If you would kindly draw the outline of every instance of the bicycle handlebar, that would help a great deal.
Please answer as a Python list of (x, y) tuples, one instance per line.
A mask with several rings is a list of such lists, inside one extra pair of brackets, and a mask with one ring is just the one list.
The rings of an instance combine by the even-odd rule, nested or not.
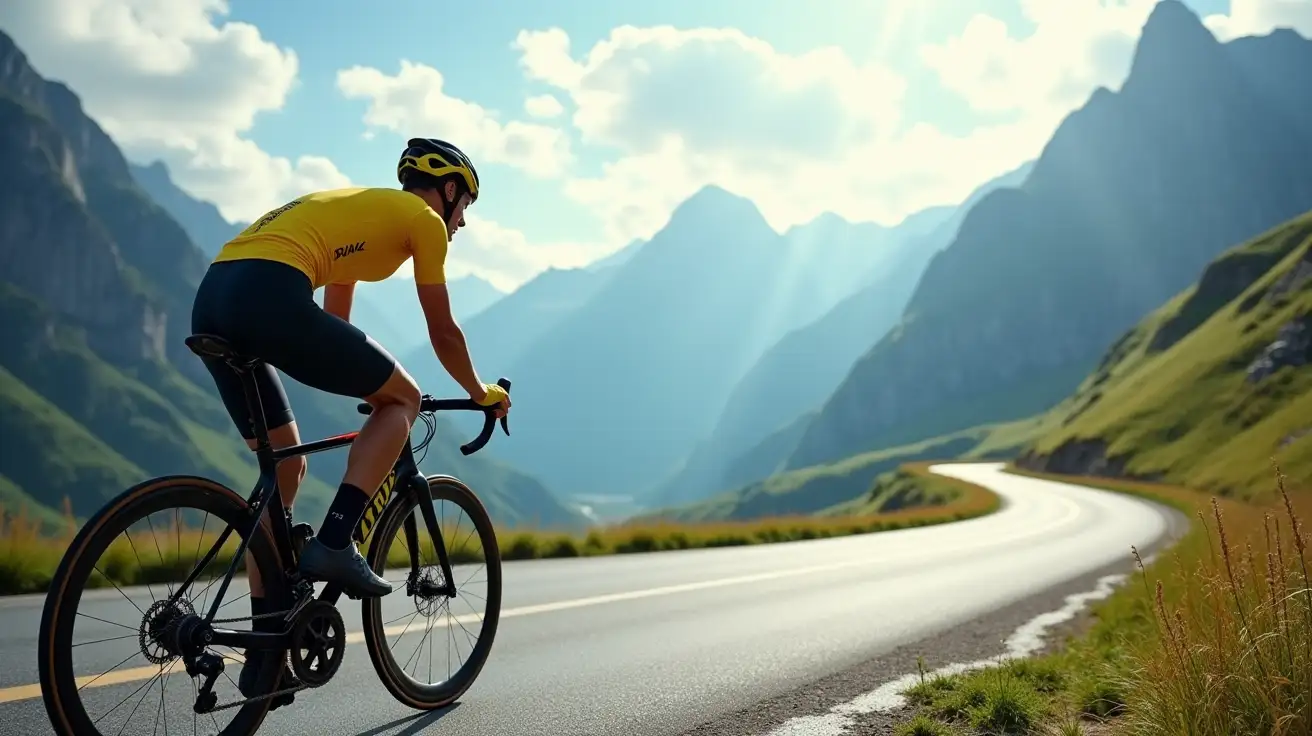
[[(490, 439), (494, 431), (497, 418), (495, 414), (496, 405), (488, 406), (480, 405), (472, 399), (440, 399), (427, 394), (421, 396), (420, 412), (430, 413), (440, 411), (484, 411), (485, 418), (484, 425), (479, 435), (472, 441), (460, 446), (461, 453), (467, 456), (483, 448)], [(372, 406), (367, 403), (361, 403), (356, 407), (360, 414), (369, 415), (372, 411)], [(504, 377), (495, 382), (509, 394), (512, 383)], [(509, 435), (507, 417), (501, 417), (500, 423), (504, 434)]]

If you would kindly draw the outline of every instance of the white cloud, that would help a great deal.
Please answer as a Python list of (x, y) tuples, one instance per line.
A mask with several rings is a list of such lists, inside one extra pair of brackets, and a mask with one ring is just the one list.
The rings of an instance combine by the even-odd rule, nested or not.
[(834, 47), (789, 55), (736, 29), (617, 28), (577, 60), (571, 56), (568, 36), (563, 30), (521, 31), (514, 44), (527, 75), (567, 93), (576, 108), (572, 119), (584, 142), (617, 149), (623, 157), (604, 166), (601, 176), (570, 180), (566, 192), (607, 217), (608, 239), (616, 244), (648, 236), (664, 222), (672, 206), (704, 184), (715, 183), (755, 200), (776, 228), (809, 218), (829, 208), (850, 214), (869, 205), (851, 197), (847, 181), (863, 163), (872, 142), (885, 139), (898, 127), (906, 80), (879, 64), (858, 65)]
[(1017, 38), (1002, 20), (978, 13), (969, 20), (961, 34), (942, 43), (922, 46), (921, 57), (943, 84), (981, 112), (1044, 111), (1058, 109), (1065, 113), (1082, 104), (1096, 87), (1119, 88), (1129, 70), (1135, 43), (1157, 0), (1123, 0), (1112, 4), (1102, 0), (1021, 0), (1022, 12), (1035, 27), (1031, 34)]
[(897, 125), (905, 81), (891, 70), (878, 66), (857, 66), (837, 48), (821, 48), (799, 55), (781, 54), (768, 43), (735, 29), (677, 29), (665, 26), (644, 29), (623, 25), (591, 49), (582, 63), (568, 57), (568, 40), (563, 31), (520, 32), (514, 45), (523, 52), (524, 67), (530, 75), (569, 92), (579, 109), (573, 118), (585, 141), (613, 145), (634, 153), (656, 150), (671, 136), (677, 136), (694, 149), (731, 150), (750, 157), (781, 144), (796, 152), (825, 159), (837, 158), (850, 146)]
[(449, 140), (464, 149), (476, 162), (489, 161), (514, 166), (533, 176), (548, 177), (561, 173), (571, 160), (568, 140), (561, 130), (547, 126), (519, 121), (500, 122), (494, 113), (475, 103), (448, 96), (443, 90), (443, 75), (433, 67), (402, 60), (397, 74), (390, 76), (377, 69), (358, 66), (338, 71), (337, 86), (347, 98), (368, 100), (364, 121), (367, 125), (382, 128), (408, 136), (422, 135)]
[(1205, 18), (1205, 23), (1219, 39), (1226, 40), (1241, 36), (1266, 34), (1279, 27), (1291, 28), (1308, 38), (1312, 36), (1312, 0), (1231, 0), (1229, 15), (1216, 14)]
[(294, 161), (268, 154), (242, 135), (251, 129), (257, 113), (281, 109), (296, 77), (298, 62), (295, 54), (263, 39), (254, 25), (214, 21), (229, 10), (224, 0), (41, 0), (37, 2), (0, 3), (0, 24), (10, 33), (41, 74), (67, 83), (80, 97), (88, 113), (101, 124), (133, 161), (164, 160), (177, 183), (189, 192), (216, 203), (226, 218), (248, 220), (306, 190), (344, 185), (348, 181), (326, 158), (304, 156)]
[[(664, 224), (672, 207), (705, 184), (717, 184), (753, 200), (776, 230), (807, 220), (827, 209), (853, 220), (895, 221), (923, 207), (962, 200), (977, 185), (1036, 156), (1065, 115), (1082, 104), (1099, 85), (1118, 90), (1128, 71), (1134, 46), (1157, 0), (1019, 0), (1029, 29), (1022, 33), (994, 17), (977, 13), (952, 38), (922, 46), (920, 58), (945, 86), (985, 116), (966, 134), (951, 134), (927, 122), (901, 119), (905, 82), (895, 71), (876, 65), (858, 65), (835, 48), (790, 55), (734, 29), (616, 28), (603, 40), (576, 56), (564, 30), (521, 31), (514, 43), (526, 75), (568, 94), (576, 110), (571, 117), (584, 143), (616, 149), (620, 156), (602, 165), (600, 174), (570, 178), (565, 192), (606, 219), (608, 240), (614, 244), (650, 235)], [(1282, 24), (1306, 27), (1312, 4), (1309, 0), (1234, 0), (1232, 16), (1209, 24), (1251, 32)]]
[(543, 94), (526, 98), (524, 107), (526, 112), (533, 117), (544, 118), (555, 118), (564, 112), (564, 107), (556, 97), (550, 94)]

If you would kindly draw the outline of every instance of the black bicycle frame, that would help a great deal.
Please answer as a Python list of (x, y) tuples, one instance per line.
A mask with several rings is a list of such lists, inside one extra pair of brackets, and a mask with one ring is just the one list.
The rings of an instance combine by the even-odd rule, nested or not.
[[(286, 647), (288, 631), (273, 633), (240, 631), (211, 627), (223, 598), (261, 518), (279, 491), (276, 475), (277, 464), (284, 459), (350, 446), (359, 435), (357, 431), (279, 449), (271, 447), (257, 386), (246, 371), (239, 369), (256, 444), (259, 477), (248, 498), (251, 520), (205, 617), (205, 644), (251, 649), (280, 649)], [(449, 558), (433, 506), (427, 479), (418, 469), (409, 437), (389, 473), (371, 499), (354, 532), (354, 541), (363, 545), (370, 537), (378, 520), (398, 495), (395, 491), (398, 484), (415, 498), (436, 549), (444, 584), (437, 592), (451, 597), (456, 592)], [(281, 573), (290, 584), (299, 580), (291, 530), (285, 513), (269, 513), (274, 540), (280, 559), (288, 563)], [(419, 545), (416, 525), (411, 515), (403, 522), (407, 548), (410, 555), (410, 575), (407, 586), (411, 590), (419, 571)], [(190, 586), (223, 546), (234, 528), (230, 523), (212, 548), (170, 599), (171, 604)], [(343, 592), (338, 585), (328, 584), (317, 599), (335, 606)]]

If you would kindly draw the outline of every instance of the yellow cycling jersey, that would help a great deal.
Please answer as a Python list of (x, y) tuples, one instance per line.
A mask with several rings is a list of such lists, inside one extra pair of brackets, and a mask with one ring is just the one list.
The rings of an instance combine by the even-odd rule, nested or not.
[(413, 258), (414, 274), (417, 284), (445, 283), (444, 265), (448, 247), (448, 230), (441, 216), (417, 195), (397, 189), (379, 188), (348, 188), (311, 193), (298, 198), (263, 215), (222, 248), (214, 262), (250, 259), (272, 260), (292, 266), (308, 275), (316, 289), (331, 283), (349, 283), (359, 281), (382, 281), (394, 273), (407, 259)]

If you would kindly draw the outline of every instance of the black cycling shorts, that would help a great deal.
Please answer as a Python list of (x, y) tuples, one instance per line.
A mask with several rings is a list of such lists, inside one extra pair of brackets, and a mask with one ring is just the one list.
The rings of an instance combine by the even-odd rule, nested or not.
[[(291, 266), (272, 261), (252, 259), (211, 264), (193, 299), (192, 333), (213, 335), (226, 339), (237, 352), (265, 361), (254, 372), (267, 427), (274, 430), (295, 420), (277, 368), (301, 384), (330, 393), (362, 399), (379, 391), (392, 374), (397, 363), (387, 350), (355, 326), (321, 309), (314, 299), (312, 283), (306, 275)], [(203, 359), (215, 382), (221, 398), (243, 438), (255, 439), (240, 378), (224, 361), (209, 358)]]

